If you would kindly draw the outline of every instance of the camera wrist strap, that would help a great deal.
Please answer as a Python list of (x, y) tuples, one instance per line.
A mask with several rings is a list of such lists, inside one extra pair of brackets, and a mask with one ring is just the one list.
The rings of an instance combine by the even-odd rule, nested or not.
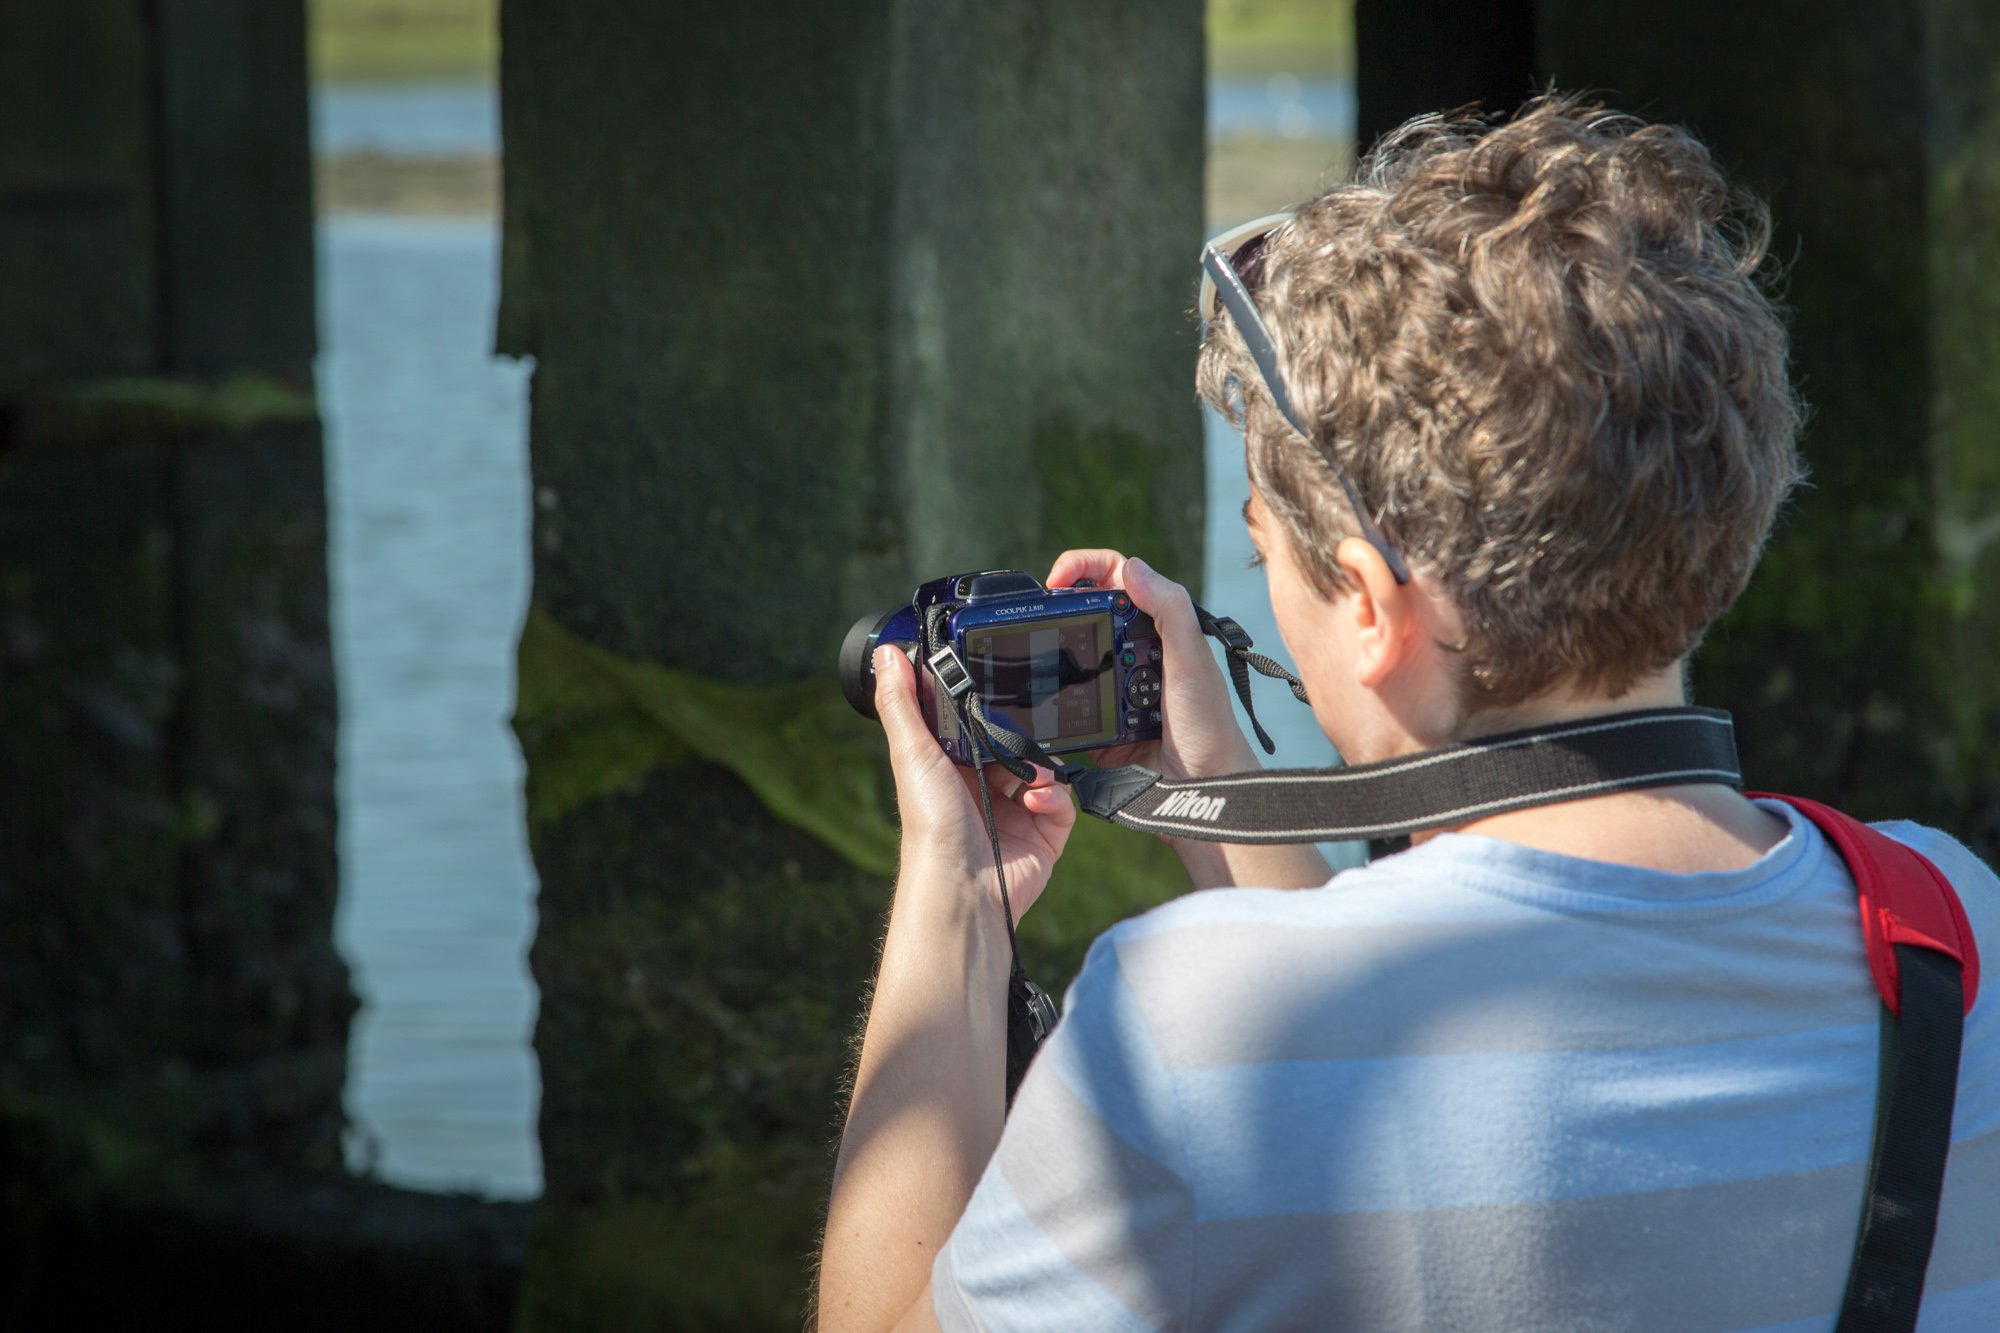
[(1275, 754), (1275, 744), (1256, 717), (1250, 686), (1249, 671), (1253, 669), (1268, 677), (1285, 681), (1298, 703), (1310, 704), (1302, 681), (1269, 657), (1251, 651), (1254, 642), (1235, 620), (1226, 616), (1214, 616), (1198, 605), (1193, 606), (1202, 633), (1223, 643), (1233, 686), (1265, 754)]
[[(939, 702), (954, 709), (962, 729), (972, 738), (971, 752), (985, 829), (988, 835), (1010, 952), (1010, 971), (1007, 993), (1006, 1055), (1004, 1082), (1005, 1105), (1010, 1108), (1033, 1056), (1057, 1024), (1059, 1015), (1052, 998), (1027, 976), (1022, 966), (996, 819), (984, 774), (985, 758), (990, 755), (1022, 781), (1033, 781), (1033, 769), (1024, 761), (1005, 754), (992, 743), (996, 729), (989, 724), (976, 691), (952, 699), (948, 693)], [(942, 625), (958, 604), (941, 603), (928, 609), (924, 623), (926, 661), (940, 646)]]

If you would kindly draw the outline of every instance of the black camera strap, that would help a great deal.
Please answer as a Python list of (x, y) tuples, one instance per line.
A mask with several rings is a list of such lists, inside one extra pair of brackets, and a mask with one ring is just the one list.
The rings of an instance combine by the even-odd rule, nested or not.
[(1202, 779), (1172, 780), (1140, 766), (1079, 771), (1070, 779), (1083, 809), (1097, 818), (1153, 834), (1238, 844), (1273, 844), (1379, 839), (1456, 826), (1485, 816), (1615, 792), (1687, 783), (1742, 784), (1729, 714), (1696, 706), (1648, 709), (1523, 729), (1372, 763), (1331, 768), (1252, 771)]

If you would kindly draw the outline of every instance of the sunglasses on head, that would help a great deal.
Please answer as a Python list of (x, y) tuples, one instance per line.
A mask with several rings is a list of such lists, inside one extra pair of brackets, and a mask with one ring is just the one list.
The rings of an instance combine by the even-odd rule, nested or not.
[[(1228, 312), (1251, 355), (1265, 387), (1282, 418), (1310, 445), (1314, 440), (1297, 413), (1278, 361), (1274, 340), (1257, 311), (1251, 291), (1262, 284), (1265, 252), (1271, 236), (1293, 218), (1289, 212), (1255, 220), (1205, 243), (1202, 255), (1203, 278), (1198, 307), (1204, 323), (1215, 321), (1218, 303)], [(1327, 453), (1320, 451), (1341, 486), (1365, 540), (1381, 554), (1399, 585), (1409, 582), (1408, 567), (1400, 550), (1386, 538), (1368, 513), (1354, 484)]]

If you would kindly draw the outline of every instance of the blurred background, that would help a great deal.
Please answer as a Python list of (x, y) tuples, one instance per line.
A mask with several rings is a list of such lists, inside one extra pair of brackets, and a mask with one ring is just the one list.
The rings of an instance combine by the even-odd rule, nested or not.
[[(1980, 0), (1756, 6), (1551, 0), (759, 0), (724, 13), (631, 0), (37, 0), (0, 7), (0, 1137), (8, 1326), (113, 1318), (129, 1328), (736, 1329), (798, 1326), (838, 1116), (839, 1080), (886, 904), (896, 836), (878, 739), (833, 692), (831, 654), (850, 621), (948, 569), (1045, 565), (1070, 544), (1141, 551), (1285, 660), (1241, 526), (1242, 441), (1191, 399), (1195, 257), (1201, 238), (1308, 198), (1408, 115), (1473, 105), (1501, 115), (1550, 83), (1693, 126), (1774, 208), (1814, 471), (1750, 590), (1695, 662), (1697, 700), (1733, 710), (1751, 783), (1947, 828), (1992, 859), (2000, 826), (2000, 25)], [(1158, 844), (1091, 823), (1021, 933), (1029, 971), (1059, 993), (1102, 928), (1185, 887)], [(1307, 712), (1266, 681), (1257, 698), (1285, 765), (1336, 762)]]
[[(348, 1163), (400, 1185), (530, 1199), (541, 1191), (534, 1129), (538, 1074), (529, 1043), (536, 991), (525, 960), (533, 929), (533, 867), (526, 843), (520, 752), (506, 723), (513, 709), (512, 652), (529, 599), (528, 365), (491, 353), (499, 292), (498, 0), (317, 0), (311, 7), (321, 348), (318, 375), (327, 450), (334, 649), (340, 689), (341, 896), (336, 936), (362, 1001), (350, 1046)], [(1354, 123), (1351, 16), (1343, 3), (1210, 5), (1206, 213), (1208, 234), (1297, 203), (1347, 170)], [(1234, 616), (1287, 666), (1239, 517), (1246, 491), (1239, 435), (1208, 413), (1205, 585), (1210, 608)], [(1264, 719), (1288, 764), (1332, 763), (1331, 747), (1280, 691), (1266, 701)]]

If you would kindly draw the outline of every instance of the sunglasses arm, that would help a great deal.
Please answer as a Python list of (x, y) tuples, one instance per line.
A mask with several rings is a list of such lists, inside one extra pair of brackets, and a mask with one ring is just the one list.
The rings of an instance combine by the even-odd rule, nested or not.
[[(1234, 267), (1213, 245), (1205, 245), (1201, 263), (1238, 330), (1280, 415), (1310, 445), (1313, 441), (1291, 402), (1288, 386), (1279, 367), (1274, 341)], [(1327, 459), (1358, 522), (1363, 538), (1381, 554), (1399, 585), (1409, 583), (1410, 575), (1403, 554), (1381, 531), (1369, 515), (1357, 490), (1343, 469)]]

